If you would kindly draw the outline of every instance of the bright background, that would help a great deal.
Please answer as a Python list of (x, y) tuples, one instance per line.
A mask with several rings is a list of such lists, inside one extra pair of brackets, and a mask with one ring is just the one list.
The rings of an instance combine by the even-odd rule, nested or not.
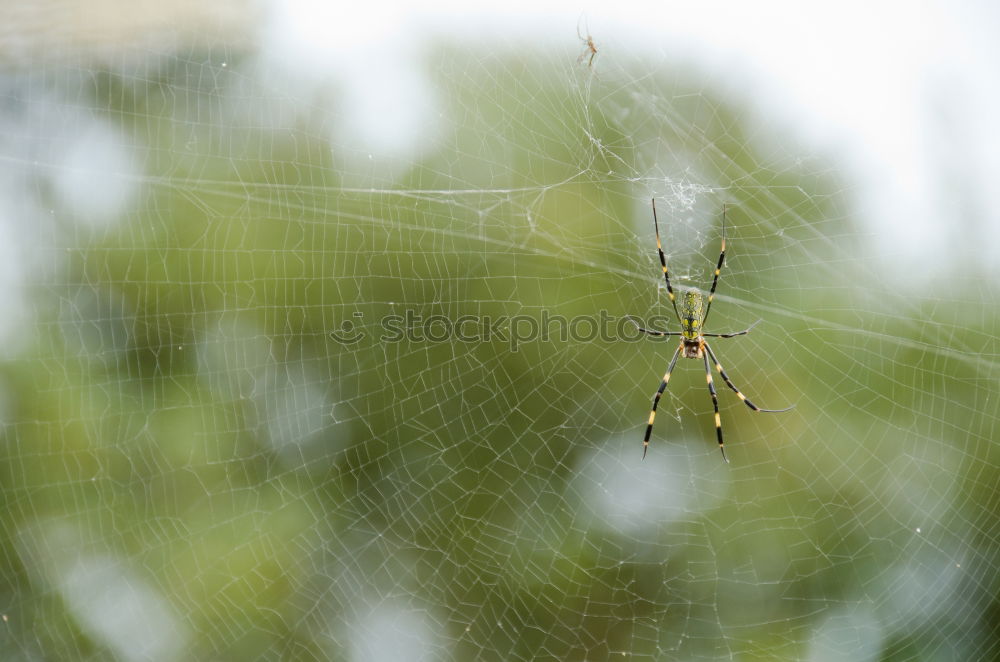
[[(1000, 175), (998, 14), (992, 4), (606, 3), (591, 5), (508, 3), (471, 11), (463, 5), (367, 3), (347, 9), (320, 3), (72, 3), (50, 1), (7, 10), (0, 39), (0, 495), (0, 651), (13, 660), (509, 660), (513, 659), (984, 660), (1000, 656), (1000, 424), (1000, 212), (991, 195)], [(702, 365), (681, 360), (663, 400), (646, 460), (640, 447), (651, 397), (672, 353), (673, 342), (539, 337), (514, 349), (505, 338), (382, 341), (386, 315), (502, 317), (668, 315), (648, 205), (655, 196), (674, 285), (705, 288), (718, 254), (723, 204), (727, 204), (727, 260), (708, 331), (735, 331), (762, 320), (750, 335), (712, 344), (731, 377), (758, 405), (796, 409), (776, 415), (752, 413), (717, 379), (729, 459), (719, 457)], [(353, 344), (334, 340), (347, 321), (364, 337)], [(592, 63), (581, 35), (597, 46)]]

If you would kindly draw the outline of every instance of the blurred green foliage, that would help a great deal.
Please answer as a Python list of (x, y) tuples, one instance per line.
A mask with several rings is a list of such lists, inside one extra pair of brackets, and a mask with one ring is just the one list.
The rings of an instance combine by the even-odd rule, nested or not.
[[(442, 658), (461, 660), (653, 658), (801, 659), (827, 616), (858, 608), (881, 627), (880, 659), (929, 659), (944, 649), (969, 660), (998, 647), (996, 428), (996, 311), (965, 317), (930, 295), (905, 301), (880, 280), (877, 260), (843, 210), (842, 186), (826, 166), (758, 156), (752, 116), (673, 71), (620, 79), (527, 60), (479, 59), (448, 51), (436, 60), (434, 83), (450, 128), (434, 149), (401, 176), (354, 186), (362, 156), (329, 141), (327, 127), (306, 101), (294, 120), (268, 127), (247, 105), (272, 103), (248, 60), (221, 67), (188, 56), (155, 76), (99, 74), (65, 102), (112, 120), (143, 149), (144, 187), (136, 207), (112, 230), (74, 235), (65, 267), (37, 285), (32, 350), (2, 370), (11, 404), (0, 454), (3, 646), (16, 659), (130, 659), (87, 628), (64, 594), (73, 560), (111, 556), (163, 598), (175, 618), (178, 659), (341, 659), (351, 655), (352, 627), (372, 605), (393, 601), (428, 616)], [(754, 417), (721, 393), (735, 466), (692, 463), (691, 483), (706, 480), (724, 493), (716, 505), (622, 532), (595, 515), (589, 494), (607, 489), (583, 471), (596, 455), (640, 463), (640, 428), (669, 351), (650, 342), (530, 340), (512, 352), (508, 335), (480, 342), (380, 341), (382, 319), (393, 314), (490, 317), (662, 313), (647, 202), (687, 179), (719, 192), (697, 194), (692, 214), (712, 220), (701, 233), (670, 224), (691, 255), (672, 253), (681, 274), (703, 274), (715, 256), (721, 202), (735, 202), (731, 252), (712, 324), (736, 330), (763, 316), (755, 336), (718, 349), (740, 385), (768, 406), (799, 405), (781, 417)], [(675, 439), (696, 438), (718, 464), (699, 366), (682, 366), (671, 386), (675, 406), (658, 421), (651, 453), (677, 459)], [(332, 340), (346, 319), (365, 335), (357, 344)], [(8, 102), (30, 93), (28, 73)], [(996, 291), (982, 285), (981, 302), (996, 301)]]

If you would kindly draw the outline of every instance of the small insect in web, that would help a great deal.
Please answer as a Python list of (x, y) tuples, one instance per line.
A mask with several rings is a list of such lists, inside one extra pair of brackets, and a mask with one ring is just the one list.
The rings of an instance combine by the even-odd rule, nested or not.
[(598, 51), (592, 37), (589, 33), (589, 26), (585, 28), (586, 37), (583, 36), (580, 29), (580, 21), (578, 21), (577, 30), (578, 37), (584, 45), (584, 50), (577, 59), (578, 64), (583, 63), (586, 59), (588, 68), (593, 68), (593, 63)]
[(725, 235), (726, 205), (723, 206), (722, 245), (709, 294), (706, 299), (699, 290), (689, 289), (680, 294), (680, 308), (670, 281), (666, 261), (659, 234), (654, 198), (652, 204), (657, 248), (668, 295), (681, 328), (680, 331), (647, 330), (639, 326), (634, 319), (629, 318), (641, 332), (655, 337), (681, 336), (681, 340), (654, 395), (643, 442), (643, 459), (646, 455), (658, 404), (666, 388), (679, 357), (698, 359), (703, 359), (707, 383), (714, 407), (714, 419), (719, 447), (725, 462), (729, 462), (724, 450), (723, 435), (717, 395), (709, 362), (709, 357), (728, 387), (754, 412), (778, 413), (790, 410), (795, 406), (777, 410), (761, 408), (751, 402), (731, 381), (707, 341), (706, 337), (729, 338), (748, 334), (760, 320), (743, 331), (722, 334), (704, 333), (705, 324), (715, 294), (725, 257), (726, 245)]

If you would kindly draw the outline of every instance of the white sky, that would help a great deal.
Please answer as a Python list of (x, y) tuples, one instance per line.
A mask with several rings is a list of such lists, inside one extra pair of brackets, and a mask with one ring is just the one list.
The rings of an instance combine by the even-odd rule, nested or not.
[[(1000, 181), (1000, 44), (1000, 8), (988, 2), (867, 2), (805, 3), (794, 0), (742, 2), (527, 2), (523, 0), (480, 4), (429, 0), (416, 5), (381, 1), (332, 5), (321, 0), (276, 0), (269, 5), (264, 36), (265, 52), (294, 76), (336, 81), (346, 92), (348, 120), (339, 139), (367, 143), (376, 154), (404, 157), (419, 151), (424, 115), (434, 112), (434, 94), (421, 76), (417, 54), (439, 36), (488, 51), (529, 45), (579, 48), (575, 30), (581, 15), (602, 52), (596, 66), (618, 55), (676, 59), (713, 81), (730, 80), (731, 89), (745, 94), (748, 107), (795, 133), (843, 175), (858, 209), (854, 210), (902, 274), (933, 273), (924, 267), (949, 256), (977, 256), (988, 265), (1000, 264), (1000, 211), (990, 198), (994, 182)], [(399, 99), (410, 99), (408, 107), (400, 107)]]

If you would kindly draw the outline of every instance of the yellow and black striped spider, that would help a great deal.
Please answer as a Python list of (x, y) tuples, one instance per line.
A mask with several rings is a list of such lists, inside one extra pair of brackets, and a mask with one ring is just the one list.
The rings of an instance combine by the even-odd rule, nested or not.
[(668, 331), (648, 330), (636, 325), (640, 332), (653, 336), (681, 336), (680, 344), (675, 351), (653, 399), (643, 443), (643, 458), (647, 452), (658, 403), (668, 383), (679, 356), (687, 358), (703, 359), (708, 387), (715, 411), (714, 418), (719, 447), (725, 462), (729, 462), (724, 450), (722, 429), (717, 395), (709, 363), (709, 357), (714, 363), (716, 369), (730, 389), (753, 411), (775, 413), (787, 411), (795, 406), (776, 410), (764, 409), (755, 405), (740, 392), (729, 378), (705, 338), (730, 338), (748, 334), (759, 321), (742, 331), (724, 334), (707, 333), (703, 332), (725, 257), (725, 226), (726, 208), (723, 206), (722, 246), (709, 294), (706, 299), (698, 289), (690, 289), (682, 293), (680, 308), (669, 278), (668, 271), (659, 233), (654, 198), (652, 204), (657, 247), (669, 298), (681, 327), (681, 331)]

